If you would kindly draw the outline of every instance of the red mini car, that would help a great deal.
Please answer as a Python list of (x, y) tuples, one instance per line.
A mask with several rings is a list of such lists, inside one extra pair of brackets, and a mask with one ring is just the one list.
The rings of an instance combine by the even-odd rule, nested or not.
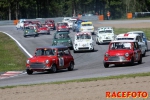
[(65, 69), (69, 69), (67, 70), (72, 71), (74, 68), (74, 59), (70, 52), (70, 51), (67, 47), (63, 46), (51, 46), (49, 47), (45, 47), (37, 48), (35, 52), (35, 55), (27, 60), (26, 65), (26, 70), (27, 74), (31, 75), (34, 71), (41, 72), (46, 71), (50, 71), (54, 73), (58, 71), (56, 70)]
[(55, 25), (55, 21), (53, 20), (46, 20), (45, 23), (49, 28), (55, 30), (56, 29)]
[(117, 41), (114, 41), (110, 42), (108, 50), (104, 55), (104, 67), (107, 68), (108, 68), (110, 64), (115, 64), (115, 66), (117, 66), (121, 64), (127, 64), (127, 63), (131, 65), (132, 67), (134, 64), (134, 62), (138, 62), (140, 65), (142, 62), (142, 54), (139, 46), (137, 41), (133, 40), (121, 40)]
[(58, 22), (56, 26), (56, 30), (59, 31), (69, 31), (70, 29), (68, 25), (68, 23), (64, 22)]
[(37, 25), (36, 29), (37, 27), (37, 33), (42, 34), (46, 34), (50, 35), (50, 29), (44, 24), (39, 25), (41, 24)]

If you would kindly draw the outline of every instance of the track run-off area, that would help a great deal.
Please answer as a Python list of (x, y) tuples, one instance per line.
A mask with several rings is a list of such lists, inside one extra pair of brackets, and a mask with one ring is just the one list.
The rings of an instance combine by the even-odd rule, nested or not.
[[(112, 64), (110, 68), (104, 68), (103, 63), (103, 58), (104, 54), (108, 48), (108, 44), (101, 45), (97, 45), (94, 41), (94, 47), (95, 51), (93, 52), (87, 52), (73, 53), (72, 49), (71, 52), (74, 58), (75, 62), (75, 69), (72, 71), (63, 70), (59, 71), (56, 73), (49, 73), (45, 72), (37, 73), (33, 73), (33, 75), (27, 75), (25, 71), (25, 70), (21, 72), (24, 72), (13, 77), (0, 79), (0, 86), (4, 86), (21, 85), (33, 84), (58, 81), (63, 81), (68, 80), (85, 78), (100, 77), (116, 75), (127, 74), (133, 73), (148, 72), (150, 71), (150, 53), (149, 51), (147, 52), (145, 57), (143, 57), (143, 61), (142, 64), (136, 64), (133, 66), (127, 66), (127, 65), (119, 67), (115, 67)], [(16, 40), (16, 42), (21, 49), (24, 54), (28, 57), (35, 54), (34, 53), (36, 47), (50, 46), (52, 43), (53, 35), (56, 30), (52, 31), (51, 30), (51, 35), (38, 35), (40, 36), (35, 38), (33, 37), (24, 38), (23, 35), (23, 31), (21, 30), (16, 30), (15, 25), (9, 25), (5, 26), (0, 26), (0, 32), (4, 32)], [(123, 24), (129, 24), (131, 24), (130, 25), (150, 22), (149, 20), (127, 20), (121, 21), (103, 21), (93, 22), (94, 25), (96, 30), (96, 27), (104, 26), (108, 26), (108, 25), (113, 27), (114, 23), (117, 26), (123, 26)], [(74, 35), (77, 33), (70, 31), (70, 35), (72, 38), (73, 41), (74, 39)], [(150, 42), (148, 42), (148, 46), (150, 47)], [(95, 35), (93, 35), (94, 40), (95, 39)], [(26, 69), (25, 65), (24, 68)], [(127, 26), (130, 27), (129, 25)]]

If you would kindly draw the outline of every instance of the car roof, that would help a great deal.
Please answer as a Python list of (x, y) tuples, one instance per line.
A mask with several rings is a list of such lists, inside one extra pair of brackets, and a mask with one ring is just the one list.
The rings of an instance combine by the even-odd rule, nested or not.
[(92, 24), (92, 22), (83, 22), (80, 24)]
[(122, 33), (124, 34), (120, 34), (115, 37), (118, 38), (120, 37), (123, 38), (134, 38), (141, 35), (137, 34), (134, 34)]
[(109, 43), (118, 42), (138, 42), (135, 40), (114, 40)]
[(129, 33), (135, 34), (138, 33), (145, 33), (142, 31), (128, 31), (130, 32), (126, 32)]
[(51, 46), (39, 47), (36, 49), (48, 48), (54, 49), (57, 48), (57, 49), (62, 48), (69, 48), (67, 46), (59, 45), (55, 46)]

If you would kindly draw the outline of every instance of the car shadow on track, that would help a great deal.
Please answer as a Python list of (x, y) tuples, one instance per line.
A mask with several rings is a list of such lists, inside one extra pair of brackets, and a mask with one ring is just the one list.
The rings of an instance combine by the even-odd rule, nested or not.
[[(108, 68), (118, 68), (121, 67), (119, 68), (124, 67), (131, 67), (139, 65), (140, 65), (142, 64), (134, 63), (134, 65), (132, 66), (128, 64), (122, 64), (116, 65), (112, 65)], [(143, 65), (145, 62), (142, 62)]]
[(75, 53), (73, 54), (80, 53), (88, 53), (97, 52), (99, 50), (96, 50), (92, 51), (78, 51)]
[(67, 72), (73, 72), (78, 70), (79, 69), (75, 69), (71, 71), (69, 71), (66, 69), (61, 69), (63, 70), (59, 70), (55, 73), (49, 72), (46, 71), (44, 72), (33, 73), (32, 75), (42, 75), (45, 74), (43, 75), (48, 74), (57, 74)]

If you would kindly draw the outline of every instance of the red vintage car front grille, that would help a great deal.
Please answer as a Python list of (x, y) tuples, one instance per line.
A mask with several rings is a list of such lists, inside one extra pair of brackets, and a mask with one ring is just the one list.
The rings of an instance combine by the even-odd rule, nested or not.
[(124, 56), (110, 56), (108, 59), (108, 61), (120, 61), (123, 60), (121, 61), (125, 60), (125, 57)]
[(30, 68), (37, 69), (41, 69), (45, 67), (46, 66), (42, 63), (31, 63), (30, 66)]

